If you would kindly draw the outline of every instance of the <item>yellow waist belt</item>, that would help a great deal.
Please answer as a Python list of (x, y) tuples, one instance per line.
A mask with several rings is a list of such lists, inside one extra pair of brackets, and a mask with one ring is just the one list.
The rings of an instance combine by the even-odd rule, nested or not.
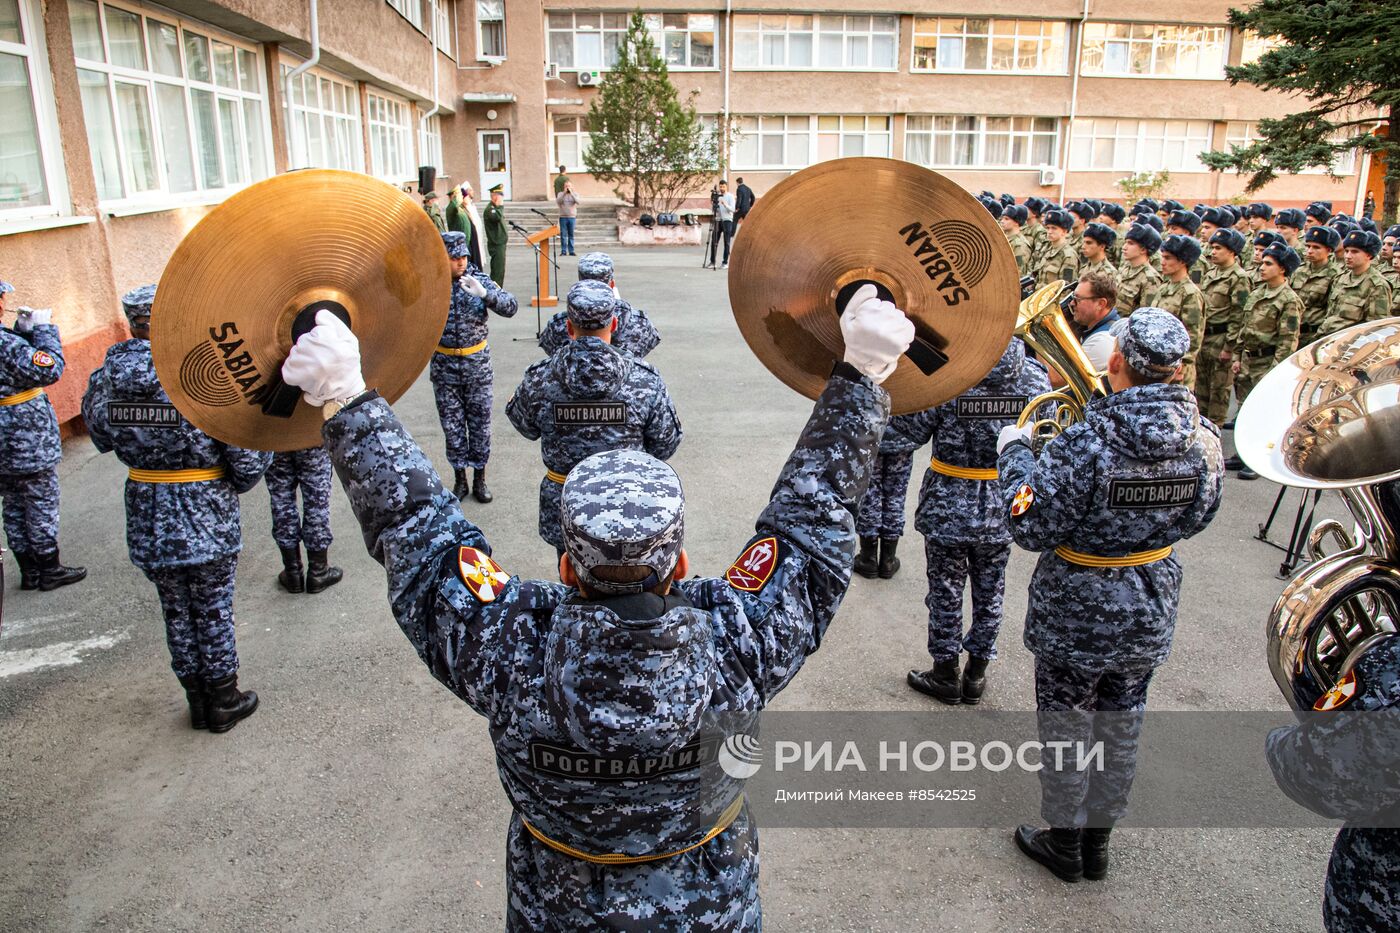
[(177, 470), (154, 470), (129, 468), (129, 480), (142, 483), (163, 484), (188, 483), (220, 480), (226, 477), (225, 467), (217, 467)]
[(977, 468), (965, 467), (949, 464), (933, 456), (928, 467), (935, 472), (955, 478), (974, 480), (996, 480), (998, 476), (997, 468)]
[(44, 390), (41, 388), (33, 388), (5, 397), (0, 397), (0, 407), (6, 407), (18, 405), (28, 402), (42, 395)]
[(440, 344), (436, 347), (436, 352), (445, 355), (459, 357), (464, 357), (472, 355), (487, 347), (487, 341), (484, 340), (470, 347), (460, 348), (447, 347)]
[(1115, 557), (1108, 557), (1087, 554), (1062, 546), (1055, 549), (1055, 553), (1067, 562), (1081, 566), (1097, 568), (1116, 568), (1140, 566), (1163, 560), (1172, 553), (1172, 546)]
[(567, 476), (548, 469), (546, 471), (546, 476), (549, 480), (562, 485), (566, 480)]
[(596, 864), (613, 865), (631, 865), (663, 860), (683, 854), (704, 845), (726, 830), (742, 810), (744, 798), (741, 794), (726, 808), (713, 828), (699, 841), (680, 849), (658, 854), (635, 856), (619, 854), (599, 854), (586, 853), (547, 837), (522, 817), (522, 823), (530, 834), (541, 843), (558, 852)]

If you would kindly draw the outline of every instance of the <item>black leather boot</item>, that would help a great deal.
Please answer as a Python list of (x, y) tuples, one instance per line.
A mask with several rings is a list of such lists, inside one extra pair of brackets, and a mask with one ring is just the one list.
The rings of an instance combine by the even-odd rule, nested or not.
[(474, 468), (473, 487), (473, 496), (479, 502), (484, 504), (493, 501), (493, 496), (486, 484), (486, 472), (485, 468)]
[(875, 537), (860, 537), (859, 542), (859, 551), (853, 566), (854, 572), (862, 577), (873, 579), (878, 576), (878, 555), (879, 539)]
[(32, 556), (25, 552), (14, 551), (14, 556), (20, 568), (20, 590), (35, 590), (39, 588), (39, 569), (36, 562)]
[(1233, 454), (1224, 460), (1223, 466), (1227, 470), (1239, 470), (1245, 468), (1245, 464), (1238, 454)]
[(1073, 828), (1067, 829), (1058, 828), (1042, 829), (1029, 825), (1021, 825), (1015, 832), (1015, 841), (1019, 849), (1028, 857), (1041, 864), (1063, 881), (1073, 883), (1080, 881), (1084, 875), (1081, 846), (1081, 830)]
[(978, 705), (985, 690), (986, 680), (985, 673), (989, 663), (988, 659), (969, 655), (968, 661), (963, 673), (961, 685), (961, 698), (963, 703), (969, 705)]
[(462, 501), (470, 492), (470, 487), (465, 469), (454, 469), (454, 484), (452, 493), (457, 500)]
[(208, 727), (212, 733), (223, 733), (229, 731), (241, 720), (251, 715), (258, 707), (258, 697), (254, 691), (239, 691), (237, 684), (237, 673), (219, 679), (206, 682), (209, 700)]
[(319, 593), (341, 581), (343, 577), (343, 572), (340, 568), (329, 566), (328, 561), (328, 553), (326, 549), (312, 551), (308, 547), (308, 568), (306, 576), (306, 592), (313, 594)]
[(923, 671), (911, 670), (907, 676), (907, 683), (914, 689), (950, 705), (958, 705), (961, 701), (961, 686), (959, 681), (958, 658), (937, 662), (931, 670)]
[(1092, 880), (1101, 880), (1106, 877), (1108, 866), (1108, 848), (1112, 828), (1084, 828), (1082, 838), (1083, 877)]
[(882, 579), (892, 578), (898, 571), (901, 565), (896, 553), (899, 538), (880, 538), (880, 553), (878, 567), (878, 576)]
[(49, 591), (84, 580), (88, 572), (82, 567), (70, 567), (62, 565), (58, 550), (50, 553), (33, 555), (38, 574), (38, 588), (42, 591)]
[(300, 550), (300, 544), (291, 548), (280, 548), (284, 568), (279, 574), (277, 579), (280, 586), (289, 593), (300, 594), (305, 591), (305, 581)]
[(193, 676), (179, 677), (180, 684), (184, 687), (189, 708), (191, 728), (199, 730), (209, 728), (208, 710), (209, 706), (209, 700), (203, 680)]

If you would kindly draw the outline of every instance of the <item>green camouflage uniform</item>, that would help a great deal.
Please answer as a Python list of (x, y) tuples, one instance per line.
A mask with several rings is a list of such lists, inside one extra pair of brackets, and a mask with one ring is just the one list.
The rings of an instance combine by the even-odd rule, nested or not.
[(1373, 263), (1366, 273), (1358, 276), (1349, 270), (1342, 270), (1333, 282), (1328, 299), (1328, 313), (1319, 330), (1319, 336), (1324, 336), (1365, 321), (1374, 320), (1390, 316), (1391, 290), (1389, 284), (1383, 279)]
[(1040, 223), (1023, 227), (1022, 234), (1027, 237), (1031, 250), (1030, 266), (1028, 270), (1034, 270), (1048, 245), (1048, 237), (1044, 225)]
[(1141, 305), (1161, 308), (1173, 314), (1186, 328), (1190, 341), (1188, 353), (1182, 359), (1182, 384), (1194, 392), (1197, 372), (1197, 359), (1203, 340), (1205, 321), (1205, 303), (1200, 288), (1188, 278), (1178, 283), (1159, 279)]
[(1120, 266), (1118, 280), (1118, 296), (1116, 309), (1120, 316), (1129, 316), (1135, 309), (1149, 305), (1148, 299), (1162, 280), (1162, 275), (1148, 263), (1136, 267), (1126, 264)]
[(1332, 283), (1342, 269), (1330, 255), (1321, 266), (1315, 266), (1305, 260), (1295, 271), (1290, 280), (1290, 285), (1303, 303), (1302, 321), (1300, 325), (1299, 346), (1305, 346), (1317, 339), (1320, 327), (1328, 312), (1328, 301)]
[(1303, 312), (1303, 302), (1286, 281), (1273, 289), (1261, 283), (1250, 295), (1246, 307), (1246, 318), (1235, 344), (1234, 352), (1242, 368), (1235, 378), (1235, 390), (1242, 405), (1254, 385), (1271, 369), (1297, 349), (1299, 329)]
[(425, 211), (440, 233), (447, 233), (447, 226), (441, 210), (435, 203), (429, 203), (424, 205)]
[(1075, 251), (1077, 256), (1083, 259), (1082, 249), (1084, 237), (1084, 232), (1082, 226), (1079, 230), (1075, 230), (1070, 232), (1066, 238)]
[(1205, 332), (1197, 367), (1196, 393), (1202, 414), (1218, 425), (1223, 423), (1228, 416), (1233, 376), (1230, 361), (1222, 361), (1218, 358), (1223, 351), (1233, 348), (1244, 323), (1244, 310), (1251, 289), (1247, 272), (1236, 262), (1223, 269), (1213, 264), (1200, 283), (1206, 306)]
[(1079, 272), (1081, 277), (1086, 274), (1095, 272), (1104, 274), (1116, 283), (1119, 281), (1120, 274), (1118, 269), (1106, 258), (1096, 263), (1090, 263), (1086, 262), (1082, 263)]
[[(1396, 271), (1390, 262), (1377, 259), (1373, 264), (1373, 268), (1377, 268), (1383, 278), (1391, 288), (1392, 300), (1392, 309), (1398, 299), (1400, 301), (1400, 272)], [(1395, 314), (1393, 309), (1390, 314)]]
[(1254, 263), (1255, 247), (1253, 240), (1255, 233), (1248, 231), (1239, 231), (1237, 227), (1237, 232), (1241, 232), (1245, 239), (1244, 247), (1238, 258), (1238, 263), (1246, 269), (1252, 267)]
[(1022, 277), (1030, 273), (1032, 258), (1032, 247), (1030, 242), (1023, 232), (1018, 231), (1007, 236), (1008, 242), (1011, 247), (1018, 267), (1018, 272)]
[(1059, 281), (1070, 283), (1077, 281), (1079, 268), (1079, 255), (1066, 236), (1057, 247), (1048, 243), (1034, 272), (1037, 287), (1042, 287), (1050, 283)]

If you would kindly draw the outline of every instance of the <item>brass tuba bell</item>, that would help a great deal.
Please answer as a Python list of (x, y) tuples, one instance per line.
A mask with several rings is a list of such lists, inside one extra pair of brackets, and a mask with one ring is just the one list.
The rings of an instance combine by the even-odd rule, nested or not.
[[(1058, 282), (1045, 285), (1021, 301), (1014, 334), (1033, 349), (1038, 359), (1055, 369), (1065, 381), (1065, 387), (1041, 394), (1030, 401), (1023, 410), (1017, 422), (1019, 428), (1034, 419), (1030, 446), (1037, 452), (1072, 424), (1082, 419), (1084, 407), (1093, 399), (1111, 394), (1105, 376), (1094, 367), (1068, 323), (1061, 305), (1061, 296), (1067, 285)], [(1054, 403), (1054, 415), (1038, 419), (1037, 413), (1043, 405)]]
[[(1237, 414), (1235, 436), (1238, 453), (1258, 474), (1289, 487), (1339, 490), (1356, 524), (1351, 533), (1335, 520), (1319, 521), (1307, 539), (1312, 561), (1288, 582), (1274, 608), (1266, 631), (1270, 669), (1286, 700), (1297, 710), (1326, 710), (1340, 702), (1356, 687), (1351, 670), (1362, 654), (1379, 640), (1395, 635), (1400, 624), (1400, 318), (1390, 318), (1349, 327), (1303, 348), (1273, 369), (1255, 386)], [(1325, 554), (1322, 541), (1330, 536), (1341, 546), (1334, 554)]]

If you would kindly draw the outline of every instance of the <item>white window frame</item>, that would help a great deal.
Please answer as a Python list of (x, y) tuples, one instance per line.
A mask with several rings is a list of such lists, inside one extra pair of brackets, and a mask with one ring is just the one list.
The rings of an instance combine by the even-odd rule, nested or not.
[[(904, 159), (930, 168), (956, 170), (1021, 171), (1059, 164), (1060, 121), (1056, 117), (1006, 115), (907, 114), (906, 118)], [(1008, 152), (1014, 154), (1016, 139), (1022, 140), (1027, 152), (1026, 160), (992, 163), (987, 161), (988, 138), (1002, 136), (1008, 137)], [(951, 137), (950, 154), (954, 151), (958, 137), (972, 140), (972, 161), (964, 163), (951, 159), (945, 161), (935, 158), (940, 137)], [(926, 161), (913, 158), (910, 143), (927, 138), (930, 158)], [(1049, 139), (1051, 145), (1049, 157), (1043, 160), (1033, 158), (1036, 139)], [(994, 122), (1011, 120), (1009, 128), (1004, 132)], [(1037, 121), (1049, 121), (1050, 129), (1036, 127)], [(1024, 121), (1029, 126), (1018, 128), (1018, 121)], [(950, 125), (939, 121), (964, 121)], [(972, 121), (971, 127), (965, 121)]]
[[(200, 22), (134, 3), (97, 0), (105, 62), (75, 57), (76, 69), (105, 75), (123, 190), (122, 197), (101, 199), (98, 204), (106, 211), (116, 213), (192, 203), (217, 203), (233, 193), (274, 174), (270, 119), (261, 47)], [(219, 158), (221, 179), (228, 179), (229, 171), (220, 103), (238, 100), (239, 134), (246, 135), (247, 123), (244, 108), (248, 101), (258, 105), (261, 123), (263, 175), (257, 176), (252, 163), (254, 149), (245, 143), (237, 153), (242, 181), (214, 186), (207, 184), (199, 141), (199, 130), (191, 94), (198, 91), (213, 95), (215, 146)], [(122, 144), (122, 118), (116, 95), (116, 83), (145, 88), (157, 184), (151, 191), (127, 192), (129, 156)], [(154, 93), (157, 84), (182, 88), (191, 158), (196, 180), (193, 191), (172, 193), (167, 169), (159, 103)], [(136, 69), (114, 63), (106, 15), (111, 8), (139, 17), (145, 69)], [(154, 70), (147, 25), (149, 21), (176, 26), (181, 58), (181, 78)], [(190, 77), (186, 48), (187, 32), (205, 40), (209, 47), (210, 81)], [(213, 42), (233, 47), (234, 88), (217, 82)], [(238, 52), (250, 53), (256, 90), (244, 90), (239, 75), (243, 60)]]
[[(1140, 172), (1166, 169), (1174, 173), (1205, 173), (1210, 170), (1199, 161), (1199, 153), (1211, 149), (1213, 123), (1208, 120), (1163, 120), (1159, 119), (1082, 117), (1074, 120), (1071, 128), (1069, 170), (1079, 172), (1101, 171), (1108, 172)], [(1144, 153), (1148, 145), (1159, 143), (1165, 149), (1179, 142), (1182, 146), (1182, 162), (1175, 164), (1168, 163), (1163, 159), (1148, 159)], [(1096, 152), (1103, 143), (1112, 143), (1113, 158), (1109, 165), (1095, 164)], [(1132, 144), (1133, 157), (1128, 161), (1119, 157), (1120, 147)]]
[[(995, 17), (915, 16), (913, 22), (910, 68), (912, 73), (941, 73), (1043, 75), (1066, 75), (1069, 69), (1068, 23), (1062, 20), (1001, 18)], [(1045, 48), (1044, 54), (1036, 53), (1042, 67), (1024, 69), (1019, 67), (1003, 69), (992, 67), (992, 51), (995, 40), (1011, 40), (1014, 46), (1028, 44)], [(931, 39), (935, 52), (943, 41), (962, 40), (964, 65), (958, 68), (948, 67), (940, 63), (930, 67), (918, 66), (920, 39)], [(983, 67), (968, 67), (966, 63), (966, 45), (969, 38), (984, 38), (988, 46)], [(986, 32), (969, 32), (970, 24), (986, 22)], [(963, 24), (960, 31), (951, 30), (954, 23)], [(1028, 32), (1032, 26), (1040, 31), (1034, 34)], [(1043, 35), (1048, 26), (1052, 35)], [(1060, 55), (1053, 55), (1057, 44)], [(1058, 35), (1053, 35), (1054, 27), (1058, 27)]]
[(445, 173), (443, 159), (441, 117), (437, 113), (424, 119), (425, 110), (416, 109), (419, 130), (418, 135), (418, 165), (432, 165), (441, 176)]
[(423, 0), (386, 0), (387, 4), (412, 25), (421, 32), (426, 32), (424, 27)]
[[(1095, 22), (1090, 21), (1081, 27), (1084, 31), (1081, 62), (1081, 75), (1099, 77), (1168, 80), (1225, 80), (1224, 68), (1229, 59), (1230, 29), (1221, 25), (1186, 23), (1151, 23)], [(1215, 43), (1203, 36), (1200, 42), (1190, 43), (1181, 38), (1166, 38), (1163, 31), (1187, 29), (1199, 29), (1219, 36), (1219, 66), (1208, 69), (1200, 64), (1196, 73), (1187, 75), (1157, 73), (1157, 65), (1167, 53), (1177, 58), (1188, 45), (1195, 45), (1202, 58)], [(1126, 59), (1129, 63), (1129, 70), (1107, 71), (1107, 46), (1111, 43), (1127, 44)], [(1132, 71), (1133, 46), (1148, 45), (1149, 72), (1140, 74)], [(1094, 45), (1099, 45), (1099, 66), (1090, 66)], [(1125, 37), (1107, 35), (1116, 28), (1126, 28), (1130, 35)], [(1137, 36), (1131, 34), (1139, 30), (1150, 30), (1150, 36)]]
[[(507, 60), (508, 48), (506, 29), (506, 11), (505, 0), (493, 0), (500, 5), (500, 14), (498, 18), (484, 19), (481, 7), (481, 0), (470, 0), (474, 5), (475, 13), (477, 60), (498, 63)], [(482, 26), (487, 23), (499, 23), (501, 35), (501, 51), (499, 55), (487, 54), (484, 50), (486, 44)]]
[(436, 0), (434, 8), (435, 14), (433, 39), (437, 49), (450, 58), (456, 59), (453, 50), (453, 41), (454, 33), (453, 24), (455, 20), (453, 4), (454, 0)]
[[(288, 165), (291, 169), (314, 167), (364, 172), (365, 164), (364, 139), (359, 88), (355, 81), (321, 68), (312, 68), (294, 80), (302, 85), (302, 103), (297, 103), (298, 91), (284, 95), (282, 116), (287, 139)], [(314, 119), (321, 125), (322, 158), (313, 160), (310, 148), (310, 133), (302, 134), (300, 129)], [(285, 84), (286, 75), (302, 62), (284, 54), (279, 64), (279, 74)], [(329, 146), (346, 158), (324, 158)], [(345, 101), (344, 110), (333, 99), (338, 95)]]
[(415, 108), (405, 100), (371, 86), (367, 91), (365, 102), (370, 141), (370, 174), (394, 184), (399, 184), (417, 179), (417, 168), (414, 163), (415, 153), (413, 145), (415, 135), (412, 118)]
[(1268, 36), (1262, 36), (1250, 30), (1235, 30), (1234, 35), (1241, 48), (1240, 64), (1244, 65), (1254, 63), (1265, 53), (1283, 44), (1278, 37)]
[[(584, 162), (584, 155), (590, 144), (590, 134), (587, 128), (588, 115), (559, 114), (551, 117), (550, 130), (550, 138), (551, 172), (555, 170), (559, 164), (564, 164), (566, 172), (587, 172)], [(560, 160), (557, 141), (561, 137), (571, 137), (574, 141), (577, 161), (573, 162)], [(572, 130), (559, 130), (559, 122), (576, 121)]]
[[(776, 71), (895, 72), (899, 71), (899, 15), (884, 13), (760, 13), (735, 13), (733, 17), (733, 71)], [(888, 67), (871, 65), (876, 36), (891, 40), (892, 50)], [(838, 37), (842, 51), (841, 65), (823, 64), (822, 59), (822, 44), (831, 37)], [(811, 54), (811, 64), (792, 64), (793, 36), (805, 39)], [(749, 41), (756, 43), (756, 60), (741, 64), (740, 57)], [(782, 62), (765, 63), (770, 48), (777, 48), (779, 38), (783, 49)], [(866, 52), (867, 65), (854, 64), (855, 51), (863, 41)], [(876, 29), (876, 20), (889, 20), (891, 29)]]
[[(873, 114), (828, 114), (817, 116), (813, 141), (812, 164), (839, 158), (861, 156), (891, 157), (893, 153), (893, 119), (891, 115)], [(833, 136), (838, 150), (833, 154), (822, 156), (822, 141)], [(883, 129), (875, 122), (883, 120)], [(850, 144), (859, 141), (859, 146), (855, 147)]]
[[(608, 59), (608, 37), (613, 36), (615, 49), (621, 46), (622, 38), (627, 32), (630, 14), (615, 11), (601, 12), (576, 12), (569, 10), (546, 10), (545, 15), (546, 49), (547, 60), (560, 66), (560, 72), (597, 71), (604, 72), (610, 70)], [(597, 65), (579, 65), (580, 35), (589, 37), (598, 36), (599, 58)], [(567, 63), (553, 58), (555, 34), (569, 34), (570, 52), (574, 61)], [(570, 17), (569, 27), (553, 25), (554, 17)]]
[[(815, 118), (809, 115), (790, 115), (757, 114), (753, 115), (737, 115), (733, 117), (734, 135), (729, 149), (730, 171), (750, 171), (800, 169), (812, 164), (816, 126)], [(765, 161), (763, 156), (765, 140), (781, 139), (784, 155), (780, 161)], [(755, 138), (753, 159), (745, 159), (749, 155), (743, 151), (750, 136)]]
[[(1250, 121), (1229, 121), (1226, 126), (1225, 147), (1224, 151), (1228, 152), (1234, 146), (1245, 146), (1261, 138), (1256, 133), (1257, 123)], [(1332, 165), (1332, 173), (1343, 176), (1354, 174), (1357, 169), (1357, 149), (1352, 149), (1338, 156)], [(1327, 174), (1327, 170), (1320, 167), (1312, 167), (1301, 171), (1296, 174), (1320, 175)], [(1343, 132), (1338, 138), (1346, 138), (1356, 134)]]
[[(655, 43), (658, 56), (666, 63), (669, 71), (683, 72), (692, 71), (715, 71), (719, 69), (721, 18), (716, 12), (665, 12), (643, 13), (651, 39)], [(708, 33), (711, 37), (711, 64), (698, 66), (691, 63), (692, 57), (693, 35)], [(683, 35), (685, 54), (683, 63), (674, 63), (669, 60), (667, 36)], [(674, 22), (674, 17), (680, 17), (685, 21), (683, 26)], [(673, 20), (672, 25), (665, 25), (668, 18)], [(703, 18), (708, 18), (709, 26), (705, 25)]]
[(36, 128), (38, 151), (47, 194), (47, 204), (9, 208), (0, 205), (0, 233), (6, 221), (22, 221), (66, 215), (72, 210), (61, 146), (43, 20), (38, 0), (19, 0), (18, 5), (23, 43), (0, 42), (0, 51), (23, 58), (27, 72)]

